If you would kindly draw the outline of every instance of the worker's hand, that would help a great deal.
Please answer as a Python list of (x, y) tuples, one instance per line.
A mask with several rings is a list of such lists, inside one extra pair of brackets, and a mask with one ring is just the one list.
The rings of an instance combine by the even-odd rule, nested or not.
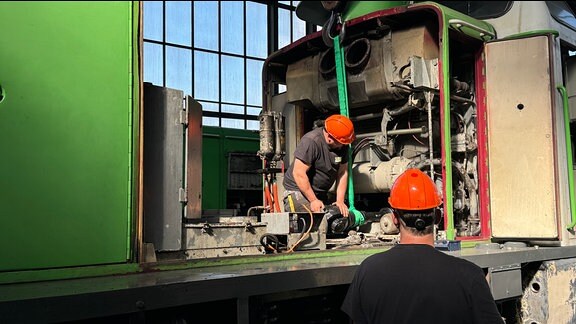
[(344, 202), (337, 201), (333, 204), (335, 205), (339, 208), (340, 212), (344, 217), (348, 217), (349, 211), (348, 207), (347, 206)]
[(311, 211), (314, 212), (323, 212), (324, 210), (324, 203), (320, 200), (317, 199), (311, 202), (310, 203)]

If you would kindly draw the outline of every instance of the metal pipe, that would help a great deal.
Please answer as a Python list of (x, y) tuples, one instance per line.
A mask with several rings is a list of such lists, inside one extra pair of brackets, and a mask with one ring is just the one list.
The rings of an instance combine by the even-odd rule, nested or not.
[(367, 114), (356, 116), (352, 118), (349, 118), (353, 121), (358, 121), (372, 119), (377, 118), (381, 118), (383, 115), (383, 113), (371, 113)]
[(356, 139), (360, 139), (370, 137), (374, 137), (380, 135), (382, 135), (382, 132), (372, 132), (370, 133), (366, 133), (360, 134), (356, 133)]
[[(391, 130), (386, 132), (386, 135), (403, 135), (418, 134), (422, 134), (428, 132), (428, 127), (424, 126), (418, 128), (401, 129), (395, 130)], [(373, 137), (384, 134), (381, 132), (372, 132), (370, 133), (356, 134), (356, 138), (359, 139), (370, 137)]]
[(390, 110), (389, 113), (389, 115), (394, 117), (418, 108), (418, 107), (415, 106), (409, 103), (411, 102), (409, 100), (406, 104), (399, 108), (394, 110)]
[(430, 175), (431, 179), (434, 179), (434, 166), (432, 162), (433, 160), (433, 150), (432, 117), (432, 109), (431, 104), (432, 98), (432, 94), (431, 92), (427, 92), (425, 96), (427, 101), (428, 123), (428, 131), (429, 149), (430, 171)]
[(273, 159), (275, 161), (281, 161), (285, 153), (285, 140), (284, 121), (284, 117), (281, 113), (274, 116), (274, 126), (275, 148), (275, 153)]
[(441, 159), (437, 158), (430, 162), (429, 160), (425, 160), (417, 161), (415, 160), (409, 163), (411, 164), (407, 165), (407, 168), (416, 168), (422, 170), (428, 162), (434, 165), (440, 165), (441, 163)]
[(262, 72), (262, 112), (264, 113), (270, 111), (271, 107), (272, 93), (271, 95), (273, 81), (270, 77), (269, 72), (269, 67), (274, 66), (281, 66), (281, 64), (272, 62), (283, 52), (279, 50), (272, 53), (265, 61), (263, 65)]
[(451, 94), (450, 99), (454, 101), (466, 103), (476, 106), (476, 103), (472, 100), (458, 96), (454, 95), (452, 95)]
[(418, 128), (400, 129), (387, 131), (385, 135), (403, 135), (418, 134), (422, 134), (428, 132), (428, 130), (426, 126), (421, 126), (423, 127)]

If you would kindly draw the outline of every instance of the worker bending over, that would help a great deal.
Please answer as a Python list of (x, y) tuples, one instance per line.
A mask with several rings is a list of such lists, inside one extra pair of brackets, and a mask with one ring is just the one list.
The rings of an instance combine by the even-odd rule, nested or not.
[(332, 202), (327, 193), (336, 181), (336, 195), (335, 204), (339, 209), (343, 216), (348, 217), (348, 208), (344, 202), (348, 181), (348, 154), (349, 146), (355, 139), (354, 127), (350, 119), (342, 115), (332, 115), (325, 120), (324, 127), (311, 130), (302, 137), (294, 153), (294, 160), (286, 172), (283, 183), (285, 189), (284, 198), (285, 211), (298, 212), (307, 212), (306, 208), (313, 212), (322, 212), (325, 205)]

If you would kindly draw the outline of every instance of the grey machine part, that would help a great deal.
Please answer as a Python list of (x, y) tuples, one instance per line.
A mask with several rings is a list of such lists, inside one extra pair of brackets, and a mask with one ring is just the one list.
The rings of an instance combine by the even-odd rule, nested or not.
[(286, 241), (286, 245), (289, 250), (326, 250), (327, 221), (324, 213), (307, 213), (282, 212), (278, 213), (263, 213), (260, 220), (267, 225), (266, 231), (268, 235), (272, 235), (278, 238)]

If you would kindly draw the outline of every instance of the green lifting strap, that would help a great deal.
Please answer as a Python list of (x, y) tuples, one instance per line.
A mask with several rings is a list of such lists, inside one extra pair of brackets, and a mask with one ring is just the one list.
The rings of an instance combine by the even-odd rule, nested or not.
[[(336, 36), (333, 40), (335, 57), (336, 71), (338, 90), (340, 110), (340, 114), (349, 117), (348, 104), (348, 98), (347, 87), (343, 49), (340, 45), (340, 36)], [(352, 170), (353, 163), (352, 158), (352, 143), (348, 150), (348, 189), (349, 213), (354, 216), (353, 221), (350, 225), (352, 227), (363, 225), (365, 221), (363, 214), (354, 208), (354, 192)]]

